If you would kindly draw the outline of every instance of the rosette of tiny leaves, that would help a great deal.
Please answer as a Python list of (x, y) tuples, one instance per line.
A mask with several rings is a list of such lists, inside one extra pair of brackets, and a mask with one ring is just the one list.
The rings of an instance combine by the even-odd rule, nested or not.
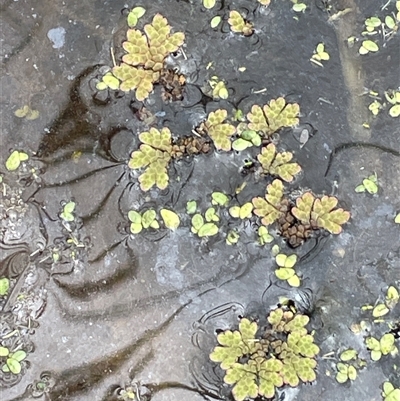
[(271, 184), (267, 186), (266, 194), (264, 198), (258, 197), (251, 199), (254, 207), (253, 213), (258, 216), (262, 217), (261, 222), (263, 225), (267, 226), (273, 223), (280, 218), (284, 214), (280, 210), (280, 204), (283, 197), (283, 186), (282, 181), (278, 180), (274, 180)]
[(341, 208), (335, 209), (337, 205), (338, 201), (335, 197), (324, 196), (320, 199), (315, 197), (311, 192), (307, 192), (296, 200), (296, 207), (292, 208), (292, 214), (304, 224), (311, 224), (315, 227), (323, 228), (333, 234), (339, 234), (342, 230), (341, 226), (348, 221), (350, 217), (350, 213)]
[(253, 105), (251, 111), (247, 114), (247, 118), (250, 122), (248, 126), (250, 130), (260, 131), (269, 136), (285, 127), (291, 127), (296, 125), (300, 122), (298, 118), (299, 112), (299, 106), (297, 103), (287, 104), (284, 98), (282, 97), (276, 99), (272, 99), (269, 103), (261, 107), (257, 105)]
[(148, 132), (144, 132), (139, 135), (139, 138), (142, 143), (139, 150), (132, 152), (130, 160), (128, 164), (131, 169), (138, 169), (145, 168), (145, 170), (139, 177), (140, 186), (143, 191), (147, 191), (155, 185), (160, 189), (165, 189), (168, 185), (169, 180), (167, 168), (172, 156), (170, 154), (172, 150), (171, 139), (171, 133), (168, 128), (165, 127), (160, 131), (155, 128), (151, 128)]
[(286, 152), (278, 153), (274, 144), (270, 143), (268, 146), (261, 149), (261, 153), (257, 157), (263, 169), (264, 173), (273, 175), (278, 177), (287, 182), (293, 181), (295, 175), (299, 173), (301, 169), (300, 165), (296, 163), (290, 163), (293, 156), (291, 152)]
[(224, 122), (227, 117), (227, 111), (223, 109), (219, 109), (210, 113), (208, 116), (207, 120), (201, 124), (200, 129), (205, 131), (213, 141), (215, 146), (217, 150), (231, 151), (231, 142), (230, 137), (235, 133), (236, 129), (233, 125)]
[(248, 22), (246, 22), (239, 12), (235, 10), (231, 10), (229, 16), (228, 23), (230, 26), (231, 31), (237, 33), (241, 33), (245, 36), (249, 36), (253, 33), (254, 29), (252, 24)]

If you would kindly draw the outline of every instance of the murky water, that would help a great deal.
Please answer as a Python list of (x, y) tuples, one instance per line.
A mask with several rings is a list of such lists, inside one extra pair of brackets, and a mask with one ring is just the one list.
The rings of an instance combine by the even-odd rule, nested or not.
[[(395, 2), (357, 1), (306, 1), (306, 13), (294, 13), (290, 0), (274, 1), (265, 9), (254, 0), (221, 1), (207, 12), (198, 1), (144, 1), (143, 23), (148, 23), (157, 12), (166, 17), (173, 30), (186, 32), (184, 52), (168, 59), (168, 63), (187, 78), (182, 101), (164, 102), (159, 85), (145, 102), (146, 116), (132, 93), (95, 91), (95, 79), (102, 76), (104, 66), (112, 66), (111, 48), (118, 58), (126, 30), (126, 13), (120, 11), (137, 5), (116, 1), (17, 1), (1, 1), (2, 46), (1, 175), (0, 277), (10, 277), (12, 286), (9, 296), (1, 298), (0, 345), (29, 352), (19, 375), (0, 373), (0, 395), (3, 400), (122, 400), (124, 386), (139, 400), (231, 399), (229, 387), (222, 385), (208, 356), (215, 344), (215, 331), (236, 327), (238, 315), (263, 320), (282, 295), (292, 299), (309, 314), (320, 351), (316, 383), (279, 390), (276, 400), (340, 400), (379, 399), (382, 383), (388, 378), (399, 388), (399, 356), (372, 363), (363, 341), (368, 332), (352, 333), (351, 326), (372, 318), (359, 307), (383, 299), (388, 284), (399, 287), (400, 227), (393, 221), (400, 208), (399, 118), (390, 118), (386, 107), (375, 118), (367, 108), (373, 100), (366, 92), (373, 89), (382, 100), (386, 90), (399, 88), (400, 34), (379, 38), (380, 52), (363, 56), (358, 54), (359, 42), (349, 48), (348, 36), (360, 38), (365, 18), (375, 15), (383, 16), (395, 9)], [(172, 162), (168, 189), (141, 192), (137, 174), (126, 165), (132, 151), (139, 147), (138, 134), (152, 126), (169, 128), (176, 138), (185, 138), (210, 112), (220, 108), (248, 112), (254, 104), (262, 105), (279, 96), (300, 104), (300, 126), (294, 130), (288, 129), (279, 133), (279, 150), (291, 150), (304, 172), (286, 188), (293, 194), (310, 189), (317, 194), (337, 195), (341, 205), (352, 214), (341, 235), (312, 238), (293, 252), (274, 230), (270, 230), (283, 252), (299, 254), (296, 272), (303, 277), (301, 289), (294, 289), (276, 279), (270, 245), (257, 246), (254, 221), (233, 221), (226, 210), (220, 210), (219, 235), (202, 240), (190, 232), (190, 216), (185, 212), (187, 201), (195, 199), (202, 214), (211, 204), (211, 192), (221, 191), (232, 196), (239, 205), (265, 193), (266, 180), (251, 172), (242, 174), (247, 160), (256, 158), (260, 149), (253, 147), (241, 152), (210, 152)], [(165, 207), (180, 212), (181, 226), (175, 231), (163, 229), (130, 235), (128, 210)], [(334, 379), (336, 359), (321, 356), (351, 347), (369, 362), (351, 385), (339, 385)], [(228, 11), (236, 9), (255, 25), (255, 35), (246, 37), (229, 32)], [(214, 74), (225, 81), (229, 94), (228, 100), (213, 100), (205, 88)], [(396, 327), (400, 319), (398, 305), (380, 325), (371, 325), (371, 334), (378, 336)], [(4, 165), (12, 150), (26, 151), (30, 158), (15, 172), (6, 171)], [(376, 171), (380, 190), (376, 196), (354, 192), (355, 187)], [(320, 67), (309, 61), (316, 47), (322, 41), (331, 58)], [(66, 222), (58, 216), (71, 199), (76, 204), (74, 221)], [(35, 120), (15, 117), (15, 111), (26, 105), (40, 113)], [(241, 234), (237, 245), (226, 245), (226, 234), (234, 228)], [(210, 26), (210, 19), (219, 14), (224, 22), (214, 31)], [(299, 135), (305, 128), (310, 135), (307, 142), (299, 142)]]

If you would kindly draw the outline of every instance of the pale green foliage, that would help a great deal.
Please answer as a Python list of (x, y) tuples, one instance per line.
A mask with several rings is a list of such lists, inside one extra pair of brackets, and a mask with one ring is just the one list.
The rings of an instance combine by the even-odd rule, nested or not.
[(141, 214), (138, 212), (133, 210), (129, 211), (128, 215), (128, 219), (131, 221), (130, 230), (132, 234), (137, 234), (143, 230), (150, 227), (154, 229), (159, 229), (159, 224), (156, 218), (156, 213), (154, 209), (150, 209)]
[(237, 33), (241, 33), (246, 36), (248, 36), (252, 34), (254, 29), (251, 23), (245, 21), (238, 11), (234, 10), (231, 10), (229, 16), (228, 23), (230, 26), (231, 31)]
[(386, 306), (390, 309), (392, 309), (396, 306), (400, 299), (400, 295), (398, 290), (393, 286), (389, 286), (387, 290), (385, 298), (385, 302)]
[(243, 219), (250, 218), (252, 214), (253, 206), (251, 202), (248, 202), (241, 206), (234, 206), (229, 209), (229, 214), (234, 218), (239, 218), (243, 220)]
[(301, 381), (308, 382), (315, 380), (316, 376), (314, 370), (316, 366), (315, 356), (319, 353), (319, 348), (314, 342), (313, 336), (309, 334), (305, 326), (309, 323), (309, 318), (283, 306), (270, 312), (268, 320), (271, 326), (257, 336), (258, 328), (257, 324), (245, 318), (241, 319), (238, 330), (234, 331), (228, 330), (217, 335), (218, 344), (210, 355), (210, 359), (221, 364), (221, 368), (227, 371), (223, 382), (233, 386), (232, 393), (236, 401), (242, 401), (248, 398), (254, 399), (259, 396), (270, 398), (274, 397), (276, 388), (288, 384), (296, 387)]
[[(130, 28), (127, 32), (127, 41), (123, 42), (123, 48), (127, 52), (122, 58), (122, 64), (115, 66), (112, 70), (112, 75), (108, 72), (97, 86), (100, 91), (107, 88), (115, 89), (119, 88), (124, 91), (135, 90), (135, 95), (138, 101), (142, 101), (148, 97), (153, 88), (153, 83), (159, 79), (161, 71), (163, 67), (165, 58), (171, 53), (175, 52), (183, 43), (185, 38), (184, 33), (180, 32), (171, 34), (171, 29), (166, 18), (157, 13), (150, 24), (145, 25), (144, 30), (145, 34), (138, 30)], [(145, 11), (142, 7), (135, 7), (128, 16), (128, 24), (132, 26), (136, 25), (137, 19), (141, 17)]]
[(357, 357), (357, 351), (353, 349), (348, 349), (344, 351), (340, 354), (340, 360), (344, 362), (347, 362)]
[(376, 173), (364, 179), (363, 178), (362, 184), (358, 185), (355, 189), (355, 192), (360, 193), (360, 192), (364, 192), (366, 191), (371, 194), (376, 194), (378, 191), (378, 181)]
[(391, 104), (391, 106), (389, 110), (389, 115), (394, 118), (395, 118), (400, 116), (400, 91), (396, 91), (390, 90), (385, 92), (385, 96), (387, 101)]
[(196, 212), (197, 206), (197, 202), (194, 200), (190, 201), (188, 201), (186, 205), (186, 212), (189, 214), (194, 214)]
[(328, 61), (330, 58), (329, 52), (328, 54), (325, 49), (325, 45), (323, 43), (319, 43), (314, 51), (314, 53), (311, 58), (310, 60), (315, 63), (319, 65), (319, 66), (323, 66), (324, 65), (320, 62), (323, 61)]
[(260, 226), (258, 229), (258, 235), (259, 239), (258, 240), (260, 245), (264, 245), (268, 243), (271, 243), (274, 239), (274, 237), (268, 233), (268, 229), (264, 226)]
[(24, 152), (19, 152), (21, 151), (14, 150), (7, 159), (5, 165), (7, 170), (10, 171), (15, 171), (19, 167), (22, 162), (28, 160), (29, 156)]
[(180, 219), (178, 215), (175, 212), (168, 209), (160, 209), (160, 214), (166, 227), (173, 231), (177, 229), (179, 227), (180, 223)]
[[(384, 401), (400, 401), (400, 388), (396, 388), (389, 382), (384, 382), (383, 385), (382, 398), (383, 396)], [(400, 5), (399, 3), (399, 7), (400, 9)], [(400, 16), (399, 14), (399, 18), (400, 20)], [(399, 13), (400, 15), (400, 10)]]
[[(2, 367), (2, 371), (5, 372), (10, 372), (15, 375), (18, 375), (21, 371), (22, 368), (20, 362), (24, 360), (27, 356), (26, 352), (22, 350), (19, 350), (15, 352), (9, 352), (7, 356), (6, 362)], [(0, 347), (3, 348), (5, 347)]]
[(203, 6), (207, 9), (211, 9), (215, 6), (216, 2), (216, 0), (203, 0)]
[(232, 144), (233, 149), (237, 151), (241, 151), (253, 146), (260, 146), (262, 142), (260, 136), (256, 131), (252, 130), (243, 130), (245, 131), (241, 132), (239, 138), (235, 140)]
[(293, 254), (289, 256), (282, 254), (278, 254), (275, 258), (277, 264), (279, 268), (275, 270), (275, 275), (281, 280), (285, 280), (290, 286), (295, 287), (300, 287), (300, 279), (295, 272), (294, 267), (297, 261), (297, 255)]
[(213, 192), (211, 196), (212, 198), (212, 204), (215, 205), (223, 206), (227, 206), (229, 202), (229, 197), (223, 193), (221, 192), (215, 191), (217, 192)]
[(308, 6), (304, 3), (300, 2), (297, 0), (292, 0), (293, 3), (292, 10), (296, 12), (302, 12), (304, 13), (307, 7)]
[(217, 339), (220, 346), (215, 347), (213, 351), (210, 355), (210, 359), (214, 362), (218, 362), (224, 370), (228, 369), (236, 363), (240, 357), (250, 354), (256, 351), (257, 343), (255, 340), (255, 335), (258, 329), (256, 322), (252, 322), (245, 318), (242, 318), (239, 325), (239, 330), (233, 331), (228, 330), (218, 334)]
[(337, 370), (336, 379), (339, 383), (344, 383), (348, 380), (354, 381), (356, 379), (357, 375), (357, 371), (355, 367), (349, 364), (347, 364), (339, 362), (336, 366)]
[(74, 217), (73, 213), (75, 209), (76, 204), (72, 201), (70, 201), (63, 206), (63, 210), (61, 214), (60, 215), (61, 219), (67, 222), (70, 222), (74, 221)]
[(384, 355), (389, 355), (387, 354), (395, 355), (399, 352), (395, 344), (395, 339), (394, 334), (388, 333), (382, 336), (380, 340), (373, 337), (366, 338), (365, 342), (367, 347), (371, 352), (371, 358), (373, 361), (377, 361)]
[(284, 214), (280, 210), (280, 204), (283, 197), (283, 186), (282, 181), (278, 180), (274, 180), (271, 184), (267, 186), (265, 198), (258, 197), (251, 199), (254, 207), (254, 214), (258, 216), (262, 217), (261, 223), (266, 226), (270, 225), (280, 218)]
[(239, 240), (240, 236), (238, 232), (234, 230), (230, 230), (227, 235), (226, 239), (226, 243), (229, 245), (233, 245), (237, 243)]
[(139, 139), (143, 143), (137, 151), (132, 152), (130, 160), (128, 164), (131, 169), (136, 169), (145, 168), (145, 170), (139, 177), (140, 186), (143, 191), (147, 191), (155, 185), (160, 189), (165, 189), (168, 185), (169, 179), (167, 169), (167, 167), (171, 159), (171, 153), (172, 149), (171, 140), (171, 133), (168, 128), (165, 127), (160, 131), (155, 128), (150, 128), (149, 132), (144, 132), (139, 135)]
[(127, 22), (129, 27), (131, 28), (135, 27), (139, 19), (145, 14), (146, 10), (142, 7), (134, 7), (129, 13), (127, 17)]
[(191, 230), (194, 234), (197, 234), (199, 238), (206, 237), (215, 236), (218, 232), (218, 226), (214, 223), (219, 221), (219, 217), (216, 213), (215, 208), (208, 208), (205, 214), (205, 218), (199, 213), (194, 214), (191, 221), (192, 225)]
[(299, 114), (299, 107), (298, 103), (286, 104), (285, 98), (281, 97), (276, 99), (272, 99), (269, 103), (261, 107), (257, 105), (253, 105), (251, 111), (247, 115), (247, 117), (250, 122), (248, 126), (250, 130), (260, 131), (269, 136), (278, 131), (282, 128), (296, 126), (299, 122), (298, 116)]
[(359, 49), (359, 53), (362, 55), (368, 54), (370, 52), (376, 52), (379, 50), (379, 46), (374, 42), (371, 40), (364, 40), (362, 43), (361, 47)]
[(293, 215), (304, 224), (310, 224), (315, 227), (323, 228), (333, 234), (339, 234), (342, 230), (341, 225), (347, 222), (350, 217), (350, 213), (341, 208), (333, 210), (337, 206), (338, 200), (334, 197), (324, 196), (320, 199), (314, 197), (313, 193), (307, 192), (296, 200), (296, 206), (292, 210)]
[(25, 118), (28, 120), (34, 120), (38, 118), (39, 116), (39, 112), (38, 110), (34, 110), (29, 107), (29, 105), (24, 105), (22, 108), (18, 109), (14, 112), (14, 115), (19, 118)]
[(200, 129), (206, 132), (213, 141), (215, 146), (217, 150), (231, 151), (231, 144), (230, 137), (235, 133), (236, 129), (232, 124), (224, 123), (227, 117), (227, 111), (223, 109), (219, 109), (210, 113), (208, 116), (207, 120), (201, 124)]
[(212, 94), (213, 98), (218, 99), (227, 99), (229, 95), (225, 84), (224, 81), (219, 80), (218, 76), (213, 76), (209, 82), (210, 86), (212, 90)]
[(259, 162), (260, 162), (264, 172), (278, 177), (287, 182), (293, 181), (295, 175), (301, 171), (301, 167), (296, 163), (290, 163), (293, 156), (291, 152), (286, 152), (278, 153), (274, 144), (270, 143), (268, 146), (261, 149), (261, 153), (257, 157)]
[(8, 278), (6, 277), (4, 277), (0, 279), (0, 295), (1, 297), (7, 295), (9, 290), (10, 283)]
[(389, 313), (390, 310), (389, 309), (385, 304), (381, 303), (379, 304), (378, 304), (373, 308), (372, 315), (374, 318), (378, 318), (382, 317), (388, 313)]

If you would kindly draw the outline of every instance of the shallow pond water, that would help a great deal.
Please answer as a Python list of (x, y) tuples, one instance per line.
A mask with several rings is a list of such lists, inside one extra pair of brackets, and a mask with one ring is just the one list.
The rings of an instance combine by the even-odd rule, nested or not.
[[(369, 335), (380, 337), (391, 330), (399, 338), (399, 304), (379, 323), (374, 323), (370, 311), (362, 311), (360, 306), (384, 300), (388, 285), (400, 288), (400, 226), (393, 221), (400, 208), (400, 120), (389, 116), (384, 91), (400, 89), (400, 34), (374, 36), (381, 50), (363, 56), (358, 53), (366, 18), (389, 15), (396, 10), (395, 1), (357, 0), (305, 0), (305, 13), (294, 13), (291, 0), (272, 0), (269, 7), (263, 7), (255, 0), (223, 0), (207, 11), (200, 0), (127, 2), (121, 1), (2, 0), (0, 4), (3, 37), (1, 49), (2, 88), (0, 169), (1, 175), (0, 277), (11, 279), (10, 294), (0, 299), (0, 346), (27, 351), (20, 375), (0, 372), (0, 394), (2, 401), (38, 399), (79, 401), (124, 399), (120, 389), (131, 386), (130, 399), (173, 401), (179, 399), (233, 399), (228, 386), (223, 383), (208, 355), (216, 344), (215, 331), (237, 328), (238, 316), (248, 316), (260, 322), (286, 296), (311, 317), (310, 327), (320, 348), (315, 382), (294, 388), (285, 385), (276, 392), (276, 400), (379, 400), (385, 379), (400, 387), (399, 356), (387, 356), (373, 363), (363, 340)], [(223, 107), (231, 116), (239, 108), (246, 115), (254, 104), (263, 105), (281, 96), (300, 107), (300, 121), (297, 127), (280, 130), (273, 139), (280, 150), (292, 151), (303, 172), (284, 188), (294, 198), (307, 190), (339, 198), (339, 205), (352, 214), (341, 235), (316, 235), (293, 251), (272, 227), (273, 243), (257, 245), (256, 219), (233, 220), (226, 209), (220, 207), (219, 235), (202, 239), (191, 232), (191, 216), (186, 213), (186, 202), (194, 199), (201, 214), (211, 206), (211, 193), (217, 190), (230, 195), (232, 203), (241, 205), (264, 193), (269, 179), (243, 167), (257, 158), (260, 148), (252, 147), (240, 152), (214, 151), (174, 161), (169, 169), (170, 183), (166, 189), (140, 190), (137, 173), (128, 167), (129, 155), (141, 145), (137, 135), (153, 127), (168, 127), (176, 138), (189, 136), (211, 112)], [(159, 84), (142, 105), (131, 92), (113, 91), (98, 93), (95, 83), (122, 53), (121, 45), (126, 33), (126, 10), (141, 4), (146, 10), (137, 27), (150, 23), (154, 15), (161, 12), (175, 32), (185, 32), (184, 50), (168, 57), (169, 66), (186, 79), (182, 100), (165, 101)], [(165, 228), (130, 234), (129, 210), (172, 209), (181, 217), (181, 225), (174, 232)], [(303, 279), (298, 290), (277, 279), (271, 247), (277, 243), (284, 254), (297, 253), (296, 273)], [(353, 383), (339, 384), (335, 379), (339, 351), (353, 347), (367, 363)], [(230, 10), (237, 10), (255, 26), (254, 34), (248, 37), (230, 32), (228, 20)], [(354, 192), (365, 177), (377, 173), (379, 190), (375, 195)], [(225, 82), (229, 95), (227, 99), (212, 99), (209, 82), (214, 75)], [(14, 149), (30, 155), (16, 171), (7, 171), (5, 163)], [(319, 42), (331, 57), (320, 66), (310, 61)], [(59, 217), (66, 203), (75, 201), (72, 222)], [(26, 105), (38, 114), (37, 118), (19, 117), (14, 113)], [(375, 117), (367, 107), (377, 97), (384, 107)], [(227, 245), (226, 236), (231, 229), (240, 233), (238, 244)], [(218, 14), (223, 22), (214, 30), (209, 23)], [(352, 331), (359, 322), (366, 321), (366, 330)], [(353, 47), (347, 43), (350, 36), (358, 38)]]

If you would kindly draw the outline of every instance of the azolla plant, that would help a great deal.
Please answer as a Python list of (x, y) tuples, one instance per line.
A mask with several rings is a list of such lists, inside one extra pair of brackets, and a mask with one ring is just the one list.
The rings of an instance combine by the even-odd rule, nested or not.
[[(342, 231), (341, 226), (349, 220), (350, 214), (337, 206), (338, 199), (326, 196), (319, 198), (310, 191), (293, 200), (293, 196), (284, 189), (283, 182), (292, 183), (301, 171), (301, 166), (293, 160), (294, 154), (279, 147), (276, 135), (299, 124), (300, 106), (296, 103), (288, 103), (284, 97), (279, 97), (261, 105), (253, 104), (247, 114), (240, 110), (235, 110), (234, 115), (222, 108), (211, 111), (189, 136), (183, 137), (177, 133), (172, 133), (168, 127), (157, 128), (153, 127), (144, 132), (139, 133), (140, 147), (132, 152), (127, 165), (134, 171), (139, 170), (138, 179), (141, 189), (146, 192), (155, 187), (164, 191), (169, 185), (169, 172), (171, 163), (183, 157), (198, 156), (209, 152), (213, 148), (219, 152), (242, 151), (249, 147), (259, 148), (260, 152), (252, 164), (255, 173), (269, 182), (264, 197), (249, 199), (242, 205), (231, 205), (231, 217), (242, 219), (260, 219), (261, 225), (268, 226), (274, 223), (278, 224), (280, 233), (292, 247), (300, 246), (316, 230), (325, 230), (336, 235)], [(167, 20), (157, 13), (150, 24), (145, 25), (143, 29), (144, 33), (137, 29), (127, 29), (127, 40), (122, 43), (122, 47), (125, 52), (120, 63), (104, 76), (97, 86), (99, 90), (109, 89), (113, 90), (118, 89), (125, 91), (135, 90), (136, 99), (142, 101), (148, 97), (153, 89), (153, 84), (160, 83), (167, 90), (171, 89), (175, 96), (163, 97), (164, 101), (178, 101), (182, 94), (173, 83), (185, 83), (185, 79), (166, 69), (164, 63), (167, 56), (180, 48), (185, 40), (182, 32), (172, 33)], [(218, 230), (215, 222), (203, 219), (201, 215), (196, 215), (192, 221), (192, 232), (207, 237), (217, 234)], [(240, 15), (232, 10), (230, 24), (243, 33), (243, 21), (239, 20)], [(219, 85), (227, 92), (222, 96), (212, 96), (216, 98), (225, 98), (228, 92), (224, 82), (215, 77), (214, 89)], [(230, 194), (229, 199), (234, 198), (235, 194)], [(141, 9), (140, 16), (144, 15)]]
[(314, 338), (305, 326), (309, 323), (309, 317), (298, 313), (293, 307), (283, 306), (271, 311), (268, 316), (268, 327), (259, 327), (257, 323), (246, 318), (241, 318), (238, 330), (227, 330), (217, 335), (218, 344), (210, 355), (211, 361), (218, 363), (224, 372), (224, 382), (232, 387), (232, 395), (236, 401), (242, 401), (246, 399), (254, 399), (260, 396), (273, 399), (276, 389), (286, 385), (293, 387), (299, 386), (301, 382), (305, 383), (314, 381), (316, 377), (315, 369), (317, 365), (316, 357), (320, 351), (318, 346), (314, 343)]

